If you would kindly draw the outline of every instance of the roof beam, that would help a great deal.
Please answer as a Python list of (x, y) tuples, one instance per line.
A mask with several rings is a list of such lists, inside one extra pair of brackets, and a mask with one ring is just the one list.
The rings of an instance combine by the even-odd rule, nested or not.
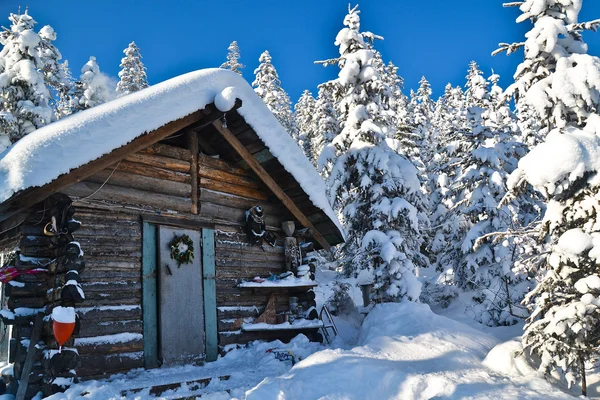
[(101, 170), (109, 167), (122, 160), (128, 155), (139, 151), (183, 129), (205, 117), (202, 109), (187, 116), (169, 123), (153, 131), (146, 134), (142, 134), (132, 141), (90, 162), (72, 170), (68, 173), (62, 175), (52, 181), (44, 186), (31, 188), (17, 193), (0, 205), (0, 221), (5, 220), (11, 216), (28, 208), (42, 201), (54, 193), (58, 192), (70, 185), (81, 181)]
[(287, 195), (269, 174), (230, 130), (224, 127), (220, 121), (214, 121), (213, 125), (230, 145), (232, 146), (239, 155), (265, 184), (286, 207), (303, 226), (310, 229), (314, 238), (319, 242), (324, 249), (330, 250), (330, 245), (318, 230), (314, 226), (306, 216)]

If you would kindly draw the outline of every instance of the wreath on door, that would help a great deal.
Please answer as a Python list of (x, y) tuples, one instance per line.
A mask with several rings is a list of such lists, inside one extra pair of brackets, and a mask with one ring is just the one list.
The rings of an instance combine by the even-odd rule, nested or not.
[(179, 268), (183, 264), (191, 264), (194, 257), (194, 246), (193, 241), (188, 235), (184, 234), (180, 236), (174, 235), (173, 240), (169, 243), (170, 249), (170, 257), (177, 262)]

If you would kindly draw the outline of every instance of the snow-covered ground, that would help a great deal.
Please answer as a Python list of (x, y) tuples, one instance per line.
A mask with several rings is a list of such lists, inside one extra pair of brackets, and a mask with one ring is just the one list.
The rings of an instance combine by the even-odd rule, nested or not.
[(267, 378), (257, 386), (246, 393), (246, 400), (287, 399), (434, 399), (566, 399), (574, 397), (553, 386), (534, 371), (526, 368), (513, 358), (505, 345), (499, 350), (489, 353), (500, 341), (494, 337), (461, 323), (433, 313), (427, 305), (405, 302), (377, 306), (364, 321), (357, 346), (349, 350), (329, 349), (317, 352), (295, 366), (287, 373), (278, 377)]
[[(164, 394), (159, 398), (174, 399), (187, 395), (196, 395), (201, 399), (221, 400), (226, 399), (254, 400), (371, 399), (562, 399), (576, 398), (576, 390), (571, 392), (550, 383), (528, 365), (519, 353), (520, 345), (519, 341), (500, 339), (474, 327), (434, 313), (427, 305), (405, 302), (377, 305), (364, 320), (355, 345), (325, 347), (308, 341), (302, 334), (286, 345), (279, 342), (264, 343), (256, 342), (245, 348), (233, 350), (217, 361), (201, 367), (190, 366), (146, 371), (138, 370), (125, 375), (118, 375), (106, 381), (84, 382), (73, 387), (63, 394), (55, 395), (49, 399), (122, 399), (121, 392), (127, 389), (226, 375), (232, 375), (228, 381), (213, 380), (204, 390), (190, 392), (186, 386)], [(272, 353), (266, 351), (272, 348), (289, 351), (302, 360), (292, 367), (291, 361), (278, 361)], [(142, 400), (153, 398), (147, 390), (125, 397)], [(509, 337), (517, 328), (499, 328), (499, 337)], [(349, 336), (354, 324), (350, 323), (343, 329)]]

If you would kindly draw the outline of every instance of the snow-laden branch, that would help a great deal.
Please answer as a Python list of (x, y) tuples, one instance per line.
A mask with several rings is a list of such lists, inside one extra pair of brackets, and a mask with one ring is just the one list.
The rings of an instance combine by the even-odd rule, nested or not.
[(596, 32), (600, 27), (600, 19), (596, 19), (596, 20), (585, 22), (575, 24), (571, 24), (567, 25), (567, 29), (569, 32), (586, 30), (590, 30)]
[(492, 52), (492, 56), (495, 56), (503, 52), (506, 52), (507, 56), (515, 52), (521, 48), (525, 46), (525, 42), (519, 42), (517, 43), (511, 43), (513, 44), (505, 43), (499, 43), (499, 48)]

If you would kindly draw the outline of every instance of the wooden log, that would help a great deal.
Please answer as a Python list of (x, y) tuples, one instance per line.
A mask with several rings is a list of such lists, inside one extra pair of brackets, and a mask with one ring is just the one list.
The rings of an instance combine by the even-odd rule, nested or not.
[(81, 366), (78, 372), (78, 377), (99, 376), (106, 376), (119, 371), (123, 371), (138, 368), (142, 368), (144, 364), (143, 353), (141, 352), (136, 352), (132, 353), (123, 353), (107, 355), (106, 356), (97, 354), (82, 355), (80, 358), (81, 362)]
[(249, 177), (233, 174), (200, 164), (198, 167), (198, 173), (200, 177), (209, 179), (221, 182), (258, 189), (260, 188), (259, 184), (253, 179)]
[(256, 253), (260, 254), (267, 253), (275, 255), (278, 255), (278, 257), (284, 257), (284, 250), (283, 246), (277, 246), (273, 247), (269, 245), (265, 244), (261, 246), (251, 245), (245, 242), (236, 241), (232, 238), (223, 238), (216, 241), (216, 247), (222, 251), (220, 252), (228, 252), (230, 251), (248, 253)]
[(88, 320), (85, 316), (82, 320), (82, 324), (77, 338), (117, 334), (127, 332), (143, 334), (143, 322), (139, 320), (110, 321)]
[(138, 163), (172, 171), (184, 173), (190, 173), (190, 162), (172, 158), (155, 155), (149, 155), (141, 153), (135, 153), (127, 156), (125, 159), (127, 161)]
[(198, 144), (198, 133), (189, 130), (186, 134), (189, 148), (190, 152), (190, 160), (191, 192), (191, 214), (199, 214), (199, 184), (198, 175), (199, 171), (198, 158), (199, 153)]
[[(142, 318), (141, 304), (137, 306), (125, 307), (120, 306), (110, 307), (77, 307), (76, 311), (85, 326), (90, 323), (113, 321), (121, 322), (119, 321), (125, 321), (138, 320)], [(84, 336), (81, 332), (79, 336)], [(83, 325), (82, 330), (83, 332)]]
[(45, 282), (33, 283), (29, 283), (17, 282), (17, 284), (11, 284), (12, 281), (5, 285), (5, 292), (6, 296), (11, 297), (25, 297), (42, 296), (46, 293), (49, 288), (49, 284)]
[(284, 254), (280, 253), (263, 252), (255, 251), (245, 251), (245, 249), (236, 248), (238, 249), (229, 249), (226, 251), (219, 253), (218, 258), (221, 259), (239, 260), (243, 261), (245, 260), (250, 261), (271, 262), (277, 264), (281, 263), (283, 266), (284, 258), (285, 260)]
[(95, 174), (87, 178), (86, 181), (94, 183), (102, 183), (106, 182), (116, 186), (142, 190), (149, 192), (181, 197), (189, 197), (193, 186), (183, 183), (143, 176), (127, 172), (113, 171), (106, 169)]
[(199, 154), (199, 164), (204, 167), (218, 170), (232, 174), (245, 177), (250, 177), (250, 173), (239, 166), (224, 160), (218, 158), (212, 157), (203, 154)]
[[(191, 179), (189, 174), (163, 169), (133, 162), (121, 161), (117, 168), (117, 171), (127, 172), (138, 175), (150, 177), (158, 179), (191, 184)], [(113, 169), (116, 166), (112, 166)]]
[(152, 193), (135, 189), (130, 189), (106, 184), (99, 190), (101, 185), (94, 183), (84, 182), (80, 182), (70, 186), (70, 187), (63, 191), (68, 195), (76, 197), (86, 197), (92, 195), (94, 199), (98, 199), (145, 206), (161, 210), (172, 210), (180, 212), (189, 212), (191, 203), (189, 198), (184, 198)]
[[(143, 340), (141, 337), (127, 342), (103, 342), (103, 337), (91, 337), (82, 339), (75, 338), (75, 346), (81, 355), (94, 354), (98, 354), (127, 353), (143, 351)], [(93, 341), (97, 338), (98, 342)]]
[(140, 280), (135, 281), (108, 281), (110, 282), (102, 281), (82, 282), (81, 285), (86, 293), (99, 292), (127, 291), (137, 291), (142, 289)]
[[(203, 202), (201, 211), (203, 215), (211, 217), (218, 217), (245, 224), (246, 216), (246, 210), (228, 207), (223, 205), (205, 202)], [(265, 220), (266, 224), (268, 228), (281, 225), (282, 218), (276, 215), (271, 215), (267, 214)]]
[(238, 185), (200, 177), (200, 187), (207, 189), (231, 194), (252, 199), (265, 201), (269, 197), (266, 193), (258, 189)]
[(271, 261), (271, 264), (269, 264), (265, 261), (255, 260), (244, 260), (221, 258), (216, 258), (216, 267), (233, 267), (266, 268), (270, 268), (277, 269), (282, 272), (284, 266), (283, 262), (277, 261)]
[[(204, 187), (200, 189), (200, 201), (223, 205), (234, 208), (242, 209), (245, 211), (257, 205), (258, 203), (256, 199), (252, 199), (231, 194), (216, 190), (210, 190)], [(290, 214), (280, 205), (275, 205), (263, 201), (260, 204), (267, 215), (271, 215), (286, 216)]]
[(182, 148), (165, 144), (159, 143), (155, 143), (155, 144), (144, 149), (138, 153), (161, 156), (187, 161), (190, 159), (190, 154), (189, 149)]

